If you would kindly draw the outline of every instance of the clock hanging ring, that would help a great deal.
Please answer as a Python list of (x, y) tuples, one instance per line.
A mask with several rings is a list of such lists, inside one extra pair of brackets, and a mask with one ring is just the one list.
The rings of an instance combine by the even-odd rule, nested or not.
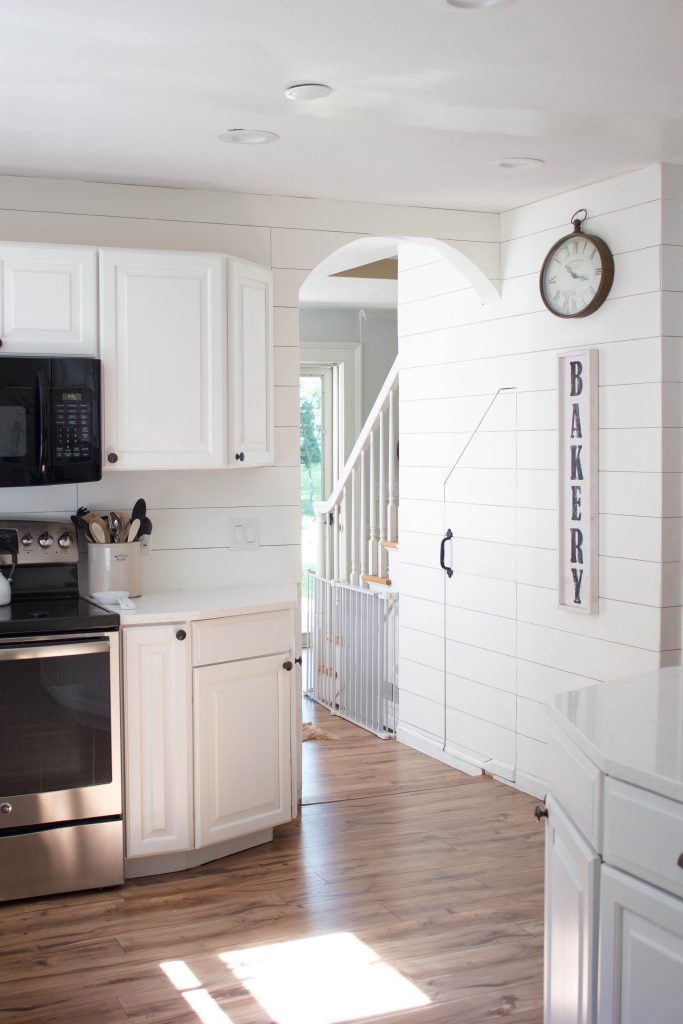
[(573, 231), (559, 239), (547, 253), (540, 272), (539, 285), (542, 299), (547, 309), (556, 316), (563, 319), (578, 319), (592, 314), (603, 304), (611, 289), (614, 277), (614, 258), (608, 246), (599, 236), (584, 233), (582, 227), (588, 212), (582, 208), (574, 214), (571, 220)]

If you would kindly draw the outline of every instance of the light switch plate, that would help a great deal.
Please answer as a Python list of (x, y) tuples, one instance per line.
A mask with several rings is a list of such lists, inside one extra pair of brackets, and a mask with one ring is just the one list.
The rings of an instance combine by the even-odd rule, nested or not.
[(230, 522), (230, 533), (231, 541), (230, 546), (232, 550), (253, 550), (259, 548), (259, 519), (232, 519)]

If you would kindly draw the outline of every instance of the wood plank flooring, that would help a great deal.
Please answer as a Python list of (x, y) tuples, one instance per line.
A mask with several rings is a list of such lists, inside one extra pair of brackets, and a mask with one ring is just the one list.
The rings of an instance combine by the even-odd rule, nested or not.
[[(272, 843), (185, 873), (131, 881), (120, 889), (0, 905), (0, 1023), (34, 1024), (339, 1024), (347, 1020), (377, 1024), (484, 1024), (489, 1021), (540, 1024), (542, 1015), (543, 832), (532, 817), (535, 800), (487, 778), (465, 776), (397, 743), (379, 740), (305, 701), (304, 716), (338, 738), (304, 743), (304, 805), (300, 821), (280, 828)], [(176, 988), (159, 964), (181, 961), (195, 976), (177, 978)]]

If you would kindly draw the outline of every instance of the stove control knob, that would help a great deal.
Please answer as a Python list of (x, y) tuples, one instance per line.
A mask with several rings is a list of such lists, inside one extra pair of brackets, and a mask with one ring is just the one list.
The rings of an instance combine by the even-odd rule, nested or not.
[(39, 536), (38, 540), (38, 544), (44, 549), (48, 549), (53, 545), (54, 541), (52, 536), (48, 533), (44, 533)]
[(67, 532), (65, 532), (59, 536), (58, 540), (58, 544), (60, 548), (64, 549), (68, 549), (72, 544), (72, 536)]
[(8, 802), (0, 803), (0, 813), (7, 815), (11, 813), (13, 809), (12, 805)]
[(30, 547), (34, 543), (34, 538), (30, 532), (23, 535), (21, 539), (22, 546), (26, 548)]

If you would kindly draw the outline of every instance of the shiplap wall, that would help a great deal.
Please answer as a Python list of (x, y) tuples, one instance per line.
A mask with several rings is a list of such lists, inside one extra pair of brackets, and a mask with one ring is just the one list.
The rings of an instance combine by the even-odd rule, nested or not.
[[(683, 330), (683, 175), (679, 169), (663, 176), (669, 188), (662, 202), (663, 168), (654, 166), (501, 215), (501, 300), (482, 307), (466, 281), (426, 250), (412, 245), (401, 248), (399, 285), (401, 630), (400, 635), (400, 738), (456, 764), (483, 767), (541, 795), (546, 774), (544, 702), (555, 693), (677, 661), (680, 651), (680, 533), (683, 414), (680, 349)], [(557, 607), (557, 510), (556, 353), (585, 345), (599, 347), (600, 614), (586, 617)], [(569, 231), (571, 214), (584, 205), (591, 215), (586, 229), (605, 238), (615, 255), (615, 282), (608, 301), (589, 318), (564, 322), (545, 311), (538, 292), (538, 271), (552, 242)], [(444, 516), (443, 478), (498, 387), (515, 387), (518, 392), (493, 411), (449, 488)], [(444, 655), (443, 573), (437, 566), (439, 539), (449, 524), (456, 534), (452, 555), (457, 572), (447, 586), (446, 646)], [(444, 656), (448, 681), (445, 713), (443, 695)]]
[[(296, 582), (299, 577), (299, 477), (298, 458), (299, 288), (311, 269), (339, 247), (364, 235), (425, 235), (451, 240), (494, 277), (499, 265), (499, 220), (498, 215), (216, 192), (0, 176), (0, 240), (222, 252), (274, 267), (275, 386), (276, 464), (273, 468), (197, 472), (110, 473), (101, 482), (79, 486), (4, 490), (0, 498), (0, 515), (70, 515), (80, 503), (95, 509), (129, 509), (139, 495), (145, 496), (154, 525), (153, 554), (143, 562), (145, 590), (267, 582)], [(260, 521), (261, 548), (256, 551), (230, 551), (230, 519), (252, 516)]]

